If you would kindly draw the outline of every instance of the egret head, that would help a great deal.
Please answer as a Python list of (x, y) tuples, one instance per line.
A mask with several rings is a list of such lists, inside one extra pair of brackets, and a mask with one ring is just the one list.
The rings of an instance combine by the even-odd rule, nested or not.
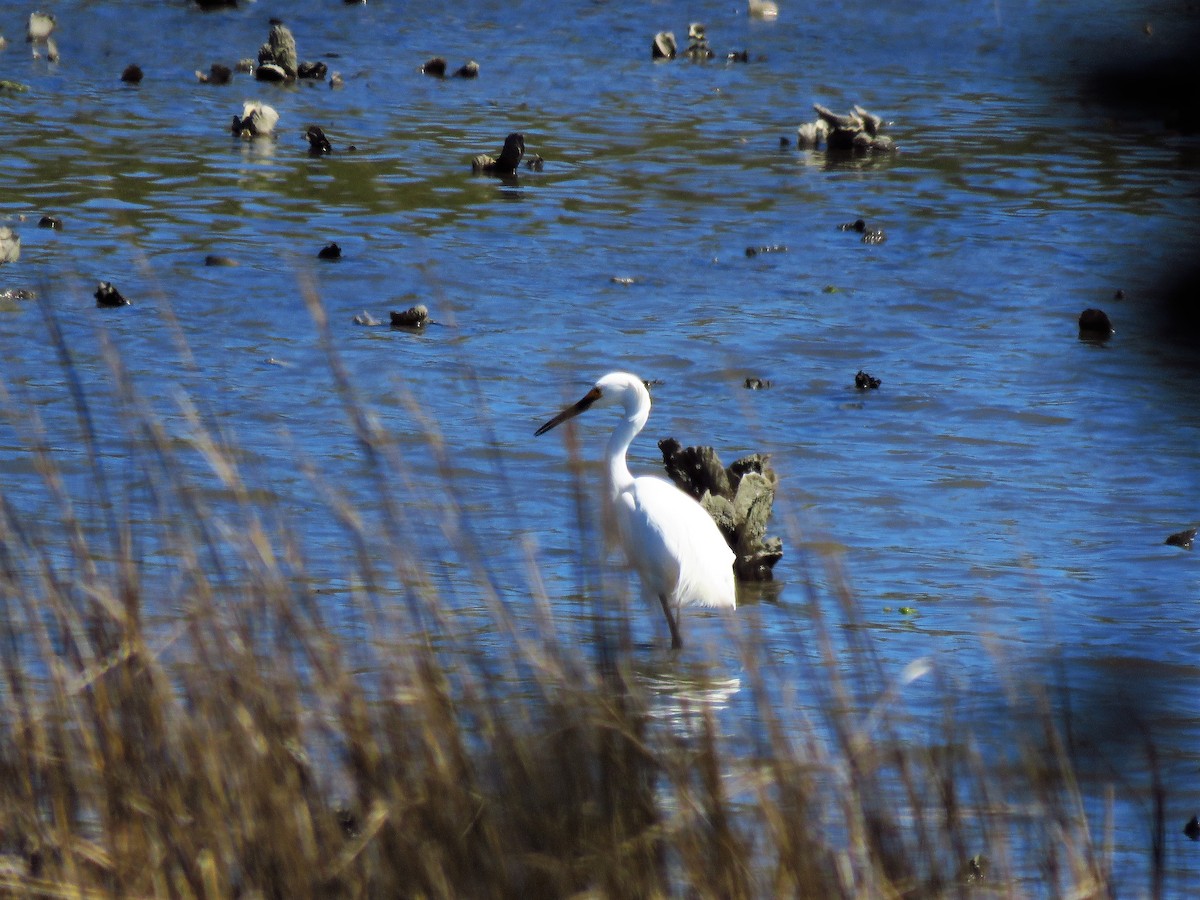
[(619, 404), (624, 406), (626, 415), (632, 417), (643, 411), (648, 415), (650, 404), (649, 393), (641, 380), (632, 374), (621, 372), (613, 372), (602, 377), (580, 400), (564, 409), (560, 413), (537, 429), (535, 436), (543, 434), (565, 421), (575, 417), (593, 407), (600, 407)]

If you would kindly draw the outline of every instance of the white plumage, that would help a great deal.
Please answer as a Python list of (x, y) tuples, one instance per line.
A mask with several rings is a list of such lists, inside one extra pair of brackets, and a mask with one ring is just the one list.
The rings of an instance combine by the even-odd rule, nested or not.
[(626, 461), (627, 448), (646, 423), (652, 405), (649, 394), (641, 380), (629, 373), (615, 372), (602, 377), (580, 401), (568, 407), (537, 430), (537, 436), (593, 407), (619, 405), (625, 413), (610, 437), (605, 457), (610, 495), (622, 545), (630, 565), (639, 573), (645, 593), (659, 599), (671, 631), (673, 648), (682, 644), (676, 616), (682, 606), (736, 607), (733, 567), (734, 556), (711, 517), (697, 501), (662, 478), (648, 476), (632, 477)]

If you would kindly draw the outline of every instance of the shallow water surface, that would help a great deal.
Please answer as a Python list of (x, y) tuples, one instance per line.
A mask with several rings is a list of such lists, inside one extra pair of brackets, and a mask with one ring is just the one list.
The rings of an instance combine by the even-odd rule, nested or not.
[[(1081, 76), (1096, 60), (1169, 54), (1188, 24), (1117, 0), (1059, 11), (1053, 4), (785, 4), (777, 21), (750, 21), (738, 5), (563, 3), (549, 22), (542, 4), (290, 4), (287, 15), (303, 59), (323, 59), (346, 83), (198, 85), (192, 71), (255, 55), (273, 11), (260, 2), (209, 15), (181, 2), (55, 3), (61, 62), (34, 59), (22, 37), (25, 12), (0, 13), (0, 77), (29, 85), (26, 93), (0, 93), (6, 159), (0, 170), (0, 219), (22, 235), (21, 261), (0, 269), (0, 289), (34, 289), (54, 311), (95, 412), (101, 448), (119, 461), (128, 438), (110, 394), (102, 333), (147, 401), (186, 444), (178, 397), (188, 396), (239, 445), (248, 477), (298, 528), (336, 620), (350, 551), (300, 464), (310, 462), (366, 511), (395, 491), (438, 584), (464, 622), (486, 613), (453, 552), (436, 547), (443, 522), (437, 485), (448, 479), (509, 603), (522, 605), (529, 543), (563, 629), (586, 645), (594, 605), (579, 598), (580, 536), (568, 457), (558, 433), (534, 441), (533, 429), (607, 370), (624, 367), (654, 381), (655, 412), (630, 461), (635, 471), (659, 468), (658, 437), (714, 445), (727, 463), (747, 452), (770, 452), (782, 479), (776, 519), (787, 546), (775, 589), (743, 606), (785, 682), (810, 628), (803, 581), (832, 579), (819, 560), (835, 547), (885, 672), (930, 656), (985, 721), (1000, 701), (996, 669), (1060, 674), (1082, 699), (1079, 726), (1120, 768), (1145, 762), (1115, 737), (1135, 714), (1170, 748), (1168, 826), (1183, 825), (1197, 806), (1198, 561), (1162, 540), (1196, 521), (1198, 410), (1194, 345), (1163, 336), (1164, 275), (1178, 270), (1197, 246), (1197, 144), (1152, 116), (1121, 118), (1083, 93)], [(86, 483), (87, 461), (41, 304), (6, 300), (0, 308), (5, 389), (42, 417), (65, 473)], [(858, 102), (885, 117), (900, 150), (887, 156), (841, 158), (794, 148), (795, 129), (818, 101), (841, 112)], [(321, 297), (339, 360), (407, 464), (404, 473), (372, 469), (361, 456), (303, 296)], [(3, 496), (35, 518), (48, 502), (8, 425), (0, 437)], [(471, 176), (470, 160), (518, 129), (546, 166), (505, 180)], [(650, 61), (650, 38), (702, 18), (718, 58), (706, 64)], [(231, 140), (228, 124), (246, 97), (268, 101), (282, 116), (274, 140)], [(439, 324), (418, 335), (351, 323), (363, 309), (379, 317), (423, 301)], [(425, 78), (417, 67), (433, 54), (481, 63), (479, 80)], [(730, 718), (750, 710), (729, 654), (712, 692)], [(1077, 340), (1078, 312), (1103, 306), (1118, 332), (1103, 345)], [(1135, 806), (1122, 812), (1118, 849), (1143, 858), (1145, 814)], [(578, 421), (584, 456), (597, 459), (611, 423), (598, 414)], [(113, 281), (134, 305), (98, 311), (90, 297), (98, 280)], [(862, 216), (886, 230), (888, 242), (872, 247), (837, 226)], [(313, 159), (302, 135), (310, 123), (324, 127), (336, 152)], [(638, 612), (632, 626), (652, 657), (662, 623)], [(1181, 835), (1170, 835), (1174, 877), (1195, 874)], [(696, 616), (700, 644), (721, 639), (723, 623)], [(435, 421), (448, 453), (440, 465), (423, 419)], [(859, 368), (883, 379), (879, 391), (854, 389)], [(130, 61), (146, 70), (137, 87), (117, 80)], [(63, 217), (62, 232), (34, 227), (43, 213)], [(337, 263), (315, 259), (330, 240), (345, 252)], [(237, 267), (205, 267), (206, 254), (231, 256)], [(747, 49), (749, 64), (725, 62), (732, 49)], [(744, 390), (749, 376), (770, 380), (767, 390)], [(748, 257), (746, 247), (786, 248)]]

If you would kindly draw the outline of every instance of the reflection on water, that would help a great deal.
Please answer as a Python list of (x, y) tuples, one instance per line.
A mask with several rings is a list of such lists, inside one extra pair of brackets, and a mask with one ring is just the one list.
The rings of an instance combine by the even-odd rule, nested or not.
[(731, 700), (742, 688), (741, 677), (712, 675), (700, 668), (685, 670), (668, 660), (661, 666), (638, 668), (634, 673), (635, 680), (644, 690), (649, 703), (647, 714), (653, 720), (667, 726), (672, 733), (682, 738), (696, 738), (702, 733), (705, 723), (719, 718), (719, 714), (728, 708)]

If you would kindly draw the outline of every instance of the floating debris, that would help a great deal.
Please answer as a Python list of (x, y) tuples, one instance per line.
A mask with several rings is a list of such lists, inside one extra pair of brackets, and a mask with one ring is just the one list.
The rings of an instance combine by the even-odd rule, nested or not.
[(610, 280), (613, 283), (625, 286), (631, 285), (635, 283), (635, 279), (633, 277), (621, 276), (612, 276)]
[(404, 328), (414, 330), (421, 330), (429, 323), (427, 306), (419, 303), (402, 312), (392, 311), (390, 315), (390, 323), (393, 328)]
[(726, 541), (735, 553), (734, 570), (738, 577), (747, 581), (771, 581), (773, 567), (783, 555), (781, 539), (766, 536), (767, 524), (771, 514), (778, 479), (765, 454), (755, 454), (739, 459), (725, 469), (713, 448), (705, 446), (683, 448), (676, 439), (668, 437), (658, 442), (667, 473), (678, 487), (698, 500), (714, 520)]
[(100, 281), (94, 295), (97, 302), (97, 307), (118, 307), (130, 305), (130, 301), (125, 298), (110, 282)]
[(855, 380), (855, 387), (859, 390), (867, 390), (878, 389), (881, 385), (881, 380), (861, 370), (856, 373)]
[(689, 25), (689, 46), (684, 52), (684, 56), (693, 61), (701, 61), (712, 59), (715, 55), (708, 43), (706, 36), (706, 28), (704, 24), (698, 22), (694, 22)]
[(799, 149), (815, 149), (828, 138), (829, 126), (822, 118), (812, 122), (802, 123), (797, 129), (797, 145)]
[(364, 311), (354, 316), (353, 320), (354, 324), (367, 327), (375, 327), (384, 323), (377, 319), (368, 312)]
[(342, 255), (342, 251), (339, 245), (333, 242), (323, 247), (318, 253), (318, 258), (326, 260), (335, 260), (340, 259)]
[(895, 143), (890, 137), (880, 133), (885, 123), (882, 118), (857, 105), (846, 115), (838, 115), (819, 103), (813, 106), (818, 118), (797, 127), (797, 144), (800, 149), (818, 149), (823, 142), (829, 152), (848, 151), (860, 155), (886, 153), (895, 149)]
[(143, 70), (137, 64), (130, 64), (122, 72), (120, 79), (123, 83), (137, 84), (141, 82), (144, 76)]
[(673, 32), (665, 31), (657, 33), (654, 37), (652, 44), (652, 59), (674, 59), (677, 51), (677, 46), (675, 37)]
[(1189, 551), (1193, 549), (1193, 542), (1197, 532), (1197, 528), (1191, 528), (1169, 535), (1163, 543), (1172, 546), (1176, 546)]
[(745, 249), (745, 255), (751, 258), (762, 254), (779, 253), (788, 251), (786, 245), (778, 244), (776, 245), (769, 245), (756, 247), (750, 246)]
[(753, 18), (758, 18), (766, 20), (775, 20), (778, 16), (778, 7), (774, 0), (749, 0), (748, 5), (748, 9), (749, 15)]
[(434, 57), (423, 64), (419, 70), (426, 75), (440, 78), (445, 76), (447, 65), (447, 61), (442, 57)]
[(228, 84), (232, 77), (232, 71), (229, 67), (219, 63), (212, 63), (207, 74), (197, 70), (195, 74), (199, 83), (206, 83), (216, 85), (221, 85)]
[(0, 226), (0, 265), (18, 261), (20, 256), (20, 236), (8, 226)]
[(525, 152), (524, 139), (522, 133), (511, 133), (506, 137), (503, 148), (497, 158), (484, 154), (477, 155), (472, 161), (472, 172), (477, 173), (508, 175), (515, 173)]
[(770, 381), (755, 377), (749, 377), (745, 379), (744, 387), (749, 390), (761, 390), (769, 388), (772, 385)]
[(861, 242), (868, 244), (883, 244), (886, 240), (886, 235), (883, 230), (874, 226), (870, 226), (864, 219), (860, 218), (852, 222), (839, 225), (838, 229), (842, 231), (853, 231), (858, 232), (861, 236)]
[(61, 218), (47, 215), (43, 215), (38, 222), (38, 227), (43, 228), (47, 228), (55, 230), (62, 230), (63, 226), (63, 222)]
[(234, 136), (248, 138), (271, 135), (279, 119), (279, 115), (275, 109), (259, 101), (244, 101), (242, 117), (234, 115), (232, 129)]
[(236, 267), (240, 264), (237, 261), (230, 257), (218, 255), (207, 255), (205, 258), (205, 265), (212, 267)]
[(316, 80), (320, 81), (324, 79), (328, 71), (327, 65), (323, 62), (319, 61), (306, 61), (299, 63), (297, 70), (297, 78), (303, 80)]
[(330, 153), (332, 150), (332, 145), (320, 127), (316, 126), (310, 126), (307, 130), (305, 136), (309, 144), (309, 151), (310, 155), (321, 155)]
[(1084, 341), (1099, 342), (1107, 341), (1115, 331), (1107, 314), (1100, 309), (1090, 308), (1084, 310), (1080, 315), (1078, 321), (1079, 339)]

